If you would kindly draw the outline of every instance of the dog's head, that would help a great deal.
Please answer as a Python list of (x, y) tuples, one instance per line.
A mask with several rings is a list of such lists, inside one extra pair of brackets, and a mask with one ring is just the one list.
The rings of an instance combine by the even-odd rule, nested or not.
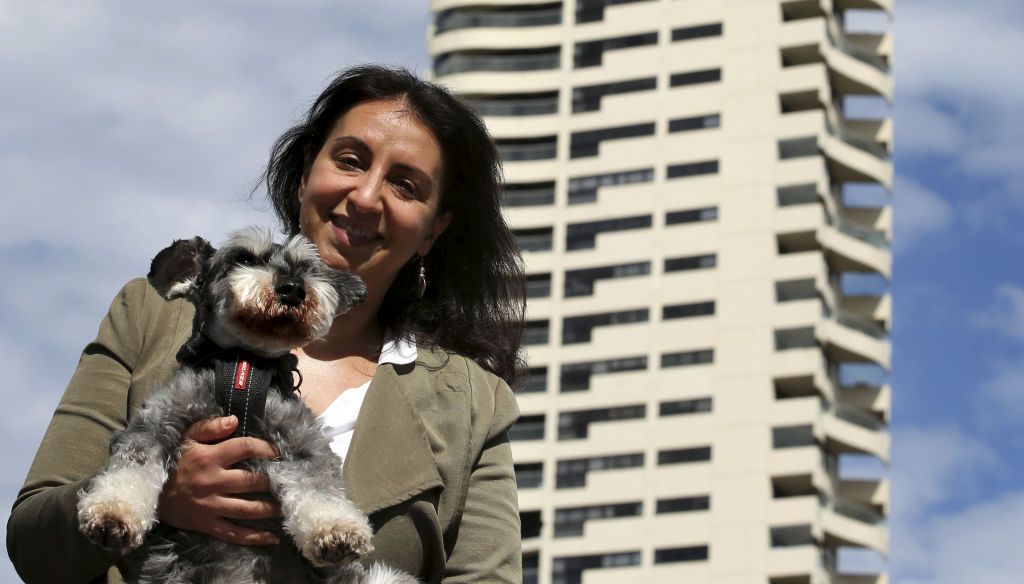
[(283, 244), (276, 244), (267, 230), (250, 226), (231, 235), (219, 249), (214, 249), (205, 239), (178, 240), (155, 256), (147, 277), (151, 285), (166, 299), (184, 297), (195, 303), (197, 312), (196, 326), (219, 346), (227, 348), (240, 347), (268, 356), (278, 355), (302, 346), (326, 334), (335, 317), (365, 300), (367, 290), (359, 277), (332, 269), (322, 263), (314, 245), (302, 235), (296, 235)]

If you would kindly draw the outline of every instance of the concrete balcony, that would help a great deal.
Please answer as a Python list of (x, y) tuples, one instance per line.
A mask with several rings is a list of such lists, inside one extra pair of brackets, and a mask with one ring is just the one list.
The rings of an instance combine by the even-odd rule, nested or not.
[(826, 584), (830, 582), (828, 574), (821, 561), (821, 550), (815, 545), (772, 548), (768, 552), (766, 570), (766, 575), (772, 583), (778, 581), (785, 582), (794, 581), (798, 578), (805, 577), (808, 584)]
[(881, 574), (838, 574), (834, 581), (837, 584), (889, 584), (888, 574), (883, 573)]
[(780, 46), (784, 68), (804, 66), (823, 61), (827, 66), (833, 89), (840, 95), (858, 94), (879, 95), (891, 101), (892, 97), (892, 81), (884, 58), (877, 54), (871, 54), (865, 46), (849, 38), (842, 32), (829, 30), (830, 23), (826, 17), (792, 21), (784, 24), (780, 40)]
[(893, 13), (893, 0), (833, 0), (834, 7), (839, 10), (859, 9), (872, 10), (884, 10), (890, 17)]
[(885, 156), (884, 152), (879, 148), (874, 152), (865, 144), (856, 142), (847, 132), (839, 131), (837, 136), (824, 131), (819, 137), (819, 147), (825, 155), (830, 175), (836, 182), (875, 182), (884, 185), (888, 190), (892, 190), (892, 163)]
[(552, 46), (561, 44), (563, 29), (559, 23), (553, 25), (525, 28), (517, 27), (482, 27), (462, 28), (436, 34), (433, 25), (429, 29), (427, 50), (429, 55), (434, 56), (455, 51), (507, 49), (527, 49), (545, 46)]
[(854, 119), (844, 119), (843, 124), (850, 133), (872, 142), (888, 154), (891, 154), (893, 141), (893, 125), (891, 117), (883, 119), (864, 120)]
[(882, 423), (889, 423), (891, 408), (891, 389), (889, 385), (882, 385), (878, 386), (864, 384), (840, 387), (838, 391), (838, 401), (850, 406), (861, 410), (874, 416)]
[[(780, 258), (824, 250), (828, 263), (836, 271), (874, 271), (888, 278), (891, 274), (892, 254), (886, 247), (880, 247), (880, 240), (870, 238), (868, 233), (851, 227), (851, 223), (841, 221), (838, 226), (828, 224), (821, 205), (802, 205), (777, 209), (775, 214), (776, 236), (781, 251)], [(828, 287), (822, 281), (822, 288)]]
[(840, 480), (837, 495), (841, 498), (863, 506), (879, 516), (887, 516), (890, 497), (890, 491), (888, 478), (879, 480)]
[(552, 128), (558, 127), (559, 115), (547, 115), (497, 116), (486, 116), (485, 121), (489, 131), (494, 139), (520, 138), (541, 135), (551, 132)]
[(888, 371), (891, 363), (891, 344), (880, 327), (844, 311), (837, 311), (833, 316), (818, 323), (815, 328), (815, 336), (835, 362), (869, 362), (879, 364)]
[(500, 7), (540, 4), (550, 3), (552, 0), (431, 0), (430, 5), (430, 12), (435, 13), (454, 8), (465, 7), (477, 7), (481, 6)]
[(880, 296), (866, 295), (854, 295), (842, 297), (839, 305), (842, 309), (855, 314), (865, 320), (873, 322), (885, 331), (889, 331), (891, 327), (892, 313), (892, 299), (891, 294), (887, 293)]
[(884, 556), (888, 554), (888, 529), (882, 518), (868, 509), (840, 498), (833, 498), (820, 508), (820, 521), (815, 526), (815, 531), (821, 534), (823, 543), (828, 547), (848, 546), (863, 547), (875, 550)]
[(877, 420), (843, 404), (833, 404), (823, 412), (815, 426), (814, 433), (819, 442), (825, 445), (827, 451), (838, 454), (849, 453), (870, 454), (888, 463), (890, 447), (890, 436), (883, 426), (876, 426)]
[(826, 257), (833, 268), (841, 272), (846, 271), (873, 271), (881, 274), (888, 279), (891, 275), (892, 255), (890, 251), (878, 247), (874, 244), (862, 239), (848, 230), (843, 230), (830, 226), (823, 226), (816, 232), (815, 236), (820, 245), (826, 252)]
[(560, 69), (548, 69), (544, 70), (521, 72), (481, 71), (454, 73), (445, 75), (432, 74), (433, 80), (443, 83), (454, 93), (462, 95), (470, 94), (517, 93), (527, 93), (549, 91), (555, 91), (559, 89), (564, 76)]

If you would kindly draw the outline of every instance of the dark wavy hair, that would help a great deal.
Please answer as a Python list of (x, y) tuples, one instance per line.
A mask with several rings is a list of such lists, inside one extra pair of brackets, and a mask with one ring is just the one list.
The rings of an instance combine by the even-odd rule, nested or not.
[(450, 224), (423, 259), (428, 281), (423, 298), (417, 298), (418, 261), (411, 261), (401, 268), (386, 295), (378, 316), (379, 323), (398, 335), (410, 335), (418, 341), (469, 357), (513, 386), (525, 368), (520, 352), (525, 305), (525, 280), (523, 262), (515, 240), (500, 210), (502, 173), (499, 156), (482, 120), (473, 110), (441, 86), (421, 79), (406, 69), (363, 64), (340, 72), (312, 104), (302, 122), (288, 130), (274, 143), (262, 181), (286, 234), (299, 233), (299, 185), (337, 121), (355, 106), (368, 101), (401, 99), (432, 133), (443, 153), (439, 212), (451, 212)]

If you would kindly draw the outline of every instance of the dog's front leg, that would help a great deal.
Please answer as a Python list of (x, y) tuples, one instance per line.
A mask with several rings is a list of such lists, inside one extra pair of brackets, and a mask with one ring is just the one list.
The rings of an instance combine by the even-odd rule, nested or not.
[(202, 398), (203, 374), (185, 373), (175, 377), (170, 385), (151, 396), (130, 421), (125, 430), (115, 433), (110, 446), (111, 454), (108, 464), (79, 494), (78, 511), (79, 528), (89, 538), (106, 548), (124, 553), (139, 546), (148, 532), (156, 524), (159, 497), (182, 442), (185, 431), (192, 423), (216, 413), (215, 405), (209, 407)]

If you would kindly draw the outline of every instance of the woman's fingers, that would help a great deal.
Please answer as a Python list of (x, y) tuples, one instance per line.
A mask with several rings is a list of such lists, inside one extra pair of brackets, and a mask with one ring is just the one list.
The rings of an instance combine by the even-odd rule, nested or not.
[(281, 516), (281, 508), (277, 502), (269, 500), (254, 500), (231, 497), (221, 497), (216, 501), (211, 501), (214, 510), (221, 517), (232, 519), (264, 519), (277, 517)]
[(225, 417), (220, 417), (208, 418), (195, 423), (186, 431), (186, 438), (197, 442), (206, 443), (213, 442), (227, 438), (232, 434), (237, 426), (239, 420), (234, 416), (229, 416)]
[(264, 531), (258, 531), (243, 527), (223, 518), (216, 518), (211, 521), (207, 533), (221, 540), (231, 543), (242, 545), (274, 545), (278, 542), (277, 538), (273, 533)]

